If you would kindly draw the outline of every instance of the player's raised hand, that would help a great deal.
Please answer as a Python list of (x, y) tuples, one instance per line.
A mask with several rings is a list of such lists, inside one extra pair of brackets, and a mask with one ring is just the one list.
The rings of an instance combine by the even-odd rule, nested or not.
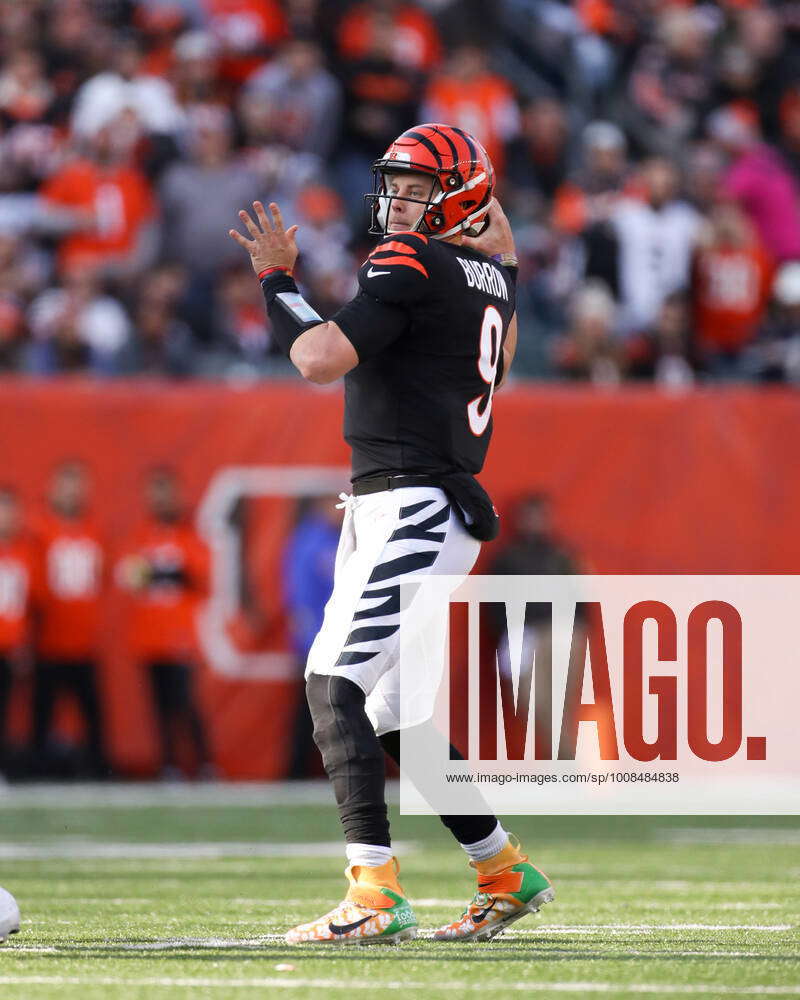
[(242, 223), (252, 238), (248, 239), (235, 229), (229, 230), (229, 236), (233, 239), (249, 253), (253, 269), (257, 275), (272, 267), (284, 268), (291, 272), (299, 252), (294, 238), (299, 226), (294, 225), (285, 231), (280, 208), (276, 203), (269, 203), (270, 219), (261, 201), (253, 201), (255, 220), (247, 210), (241, 210), (238, 214)]
[(514, 238), (509, 221), (497, 199), (493, 197), (488, 210), (488, 225), (480, 235), (475, 237), (464, 236), (463, 240), (464, 244), (489, 256), (501, 254), (516, 255)]

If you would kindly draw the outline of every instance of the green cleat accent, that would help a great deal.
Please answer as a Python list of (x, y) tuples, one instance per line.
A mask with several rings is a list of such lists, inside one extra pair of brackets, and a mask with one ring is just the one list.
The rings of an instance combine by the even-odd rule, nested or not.
[[(482, 886), (475, 894), (458, 920), (434, 932), (434, 940), (445, 941), (488, 941), (500, 934), (513, 923), (530, 913), (535, 913), (545, 904), (554, 900), (555, 892), (549, 880), (540, 870), (526, 860), (510, 866), (495, 876), (498, 891), (492, 892), (492, 878), (482, 879)], [(509, 891), (504, 887), (515, 873), (521, 875), (521, 881), (518, 889)]]

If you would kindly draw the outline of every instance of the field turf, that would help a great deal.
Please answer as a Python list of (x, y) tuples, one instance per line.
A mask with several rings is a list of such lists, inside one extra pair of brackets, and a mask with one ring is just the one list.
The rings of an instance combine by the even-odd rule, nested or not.
[[(18, 789), (0, 792), (0, 883), (15, 894), (23, 911), (22, 932), (0, 948), (0, 996), (3, 1000), (284, 997), (290, 1000), (383, 996), (433, 1000), (463, 996), (604, 997), (800, 997), (800, 818), (558, 818), (518, 818), (507, 823), (555, 884), (558, 899), (490, 944), (452, 945), (421, 939), (399, 946), (289, 948), (281, 934), (293, 924), (319, 915), (341, 899), (345, 886), (337, 820), (323, 788), (181, 786), (176, 788)], [(399, 816), (393, 811), (393, 832), (400, 845), (403, 882), (425, 930), (455, 918), (472, 892), (472, 873), (437, 819)]]

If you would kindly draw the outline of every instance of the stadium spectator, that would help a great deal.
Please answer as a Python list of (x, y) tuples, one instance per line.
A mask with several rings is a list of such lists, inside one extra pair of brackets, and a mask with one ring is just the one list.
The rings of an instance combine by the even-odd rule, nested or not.
[(692, 257), (701, 227), (701, 217), (693, 207), (678, 197), (678, 173), (671, 161), (661, 158), (652, 158), (644, 164), (640, 173), (641, 197), (628, 196), (617, 201), (609, 213), (615, 241), (616, 286), (620, 303), (620, 329), (625, 334), (643, 330), (652, 325), (666, 296), (688, 288)]
[(47, 78), (41, 54), (34, 48), (21, 48), (11, 53), (0, 76), (0, 121), (8, 128), (19, 122), (41, 122), (46, 120), (55, 98), (54, 88)]
[(133, 111), (144, 132), (160, 136), (176, 136), (184, 124), (183, 114), (175, 99), (173, 89), (167, 80), (143, 71), (143, 50), (136, 36), (130, 34), (117, 39), (109, 52), (109, 67), (83, 83), (75, 95), (72, 116), (72, 129), (75, 137), (92, 137), (117, 119), (126, 111)]
[(753, 339), (762, 320), (769, 297), (773, 273), (772, 261), (761, 245), (748, 220), (735, 204), (721, 204), (711, 214), (708, 238), (698, 252), (695, 262), (692, 298), (697, 345), (704, 356), (704, 368), (720, 375), (731, 371), (740, 375), (737, 360), (743, 347)]
[(15, 489), (3, 484), (0, 488), (0, 774), (7, 768), (10, 750), (7, 732), (9, 698), (14, 678), (25, 670), (28, 665), (31, 619), (31, 605), (36, 569), (33, 545), (23, 529), (19, 498)]
[(168, 467), (160, 467), (150, 471), (146, 486), (147, 517), (128, 542), (116, 568), (116, 581), (130, 596), (129, 641), (149, 679), (161, 748), (160, 773), (164, 779), (179, 779), (183, 774), (177, 738), (183, 726), (191, 742), (196, 775), (206, 778), (213, 776), (214, 770), (205, 725), (195, 692), (196, 654), (195, 621), (198, 609), (209, 589), (209, 563), (208, 552), (190, 522), (183, 504), (175, 471)]
[(198, 353), (193, 331), (179, 314), (179, 302), (184, 290), (185, 276), (180, 267), (164, 265), (155, 269), (146, 276), (143, 289), (135, 302), (134, 322), (135, 336), (131, 338), (122, 360), (126, 372), (181, 378), (195, 373), (198, 363)]
[(56, 762), (56, 750), (50, 739), (53, 713), (57, 700), (64, 694), (73, 694), (83, 714), (85, 726), (85, 762), (78, 765), (78, 772), (97, 778), (107, 777), (109, 771), (104, 741), (99, 684), (98, 647), (106, 567), (105, 544), (89, 510), (89, 471), (82, 461), (70, 458), (57, 466), (52, 477), (49, 496), (49, 507), (37, 529), (38, 566), (35, 594), (35, 655), (32, 740), (36, 768), (46, 774)]
[(441, 44), (435, 22), (417, 4), (403, 0), (372, 0), (372, 3), (357, 3), (346, 12), (339, 25), (337, 33), (338, 53), (341, 60), (346, 63), (356, 63), (366, 58), (374, 51), (375, 37), (379, 35), (390, 43), (386, 54), (392, 62), (406, 70), (430, 73), (437, 65), (441, 57)]
[(354, 294), (353, 270), (358, 264), (348, 249), (351, 233), (345, 215), (345, 207), (335, 190), (322, 184), (309, 184), (300, 193), (296, 201), (296, 209), (299, 226), (297, 240), (302, 256), (302, 277), (308, 288), (310, 299), (320, 313), (336, 307), (349, 294)]
[[(798, 81), (797, 58), (798, 53), (796, 44), (792, 45), (789, 40), (791, 36), (785, 29), (781, 13), (777, 8), (781, 5), (755, 4), (746, 5), (735, 17), (736, 33), (743, 50), (753, 63), (752, 80), (749, 91), (732, 95), (732, 99), (743, 98), (751, 101), (758, 111), (758, 120), (766, 138), (771, 143), (777, 139), (779, 128), (779, 97), (789, 85)], [(728, 103), (723, 94), (715, 102), (716, 106)]]
[(233, 87), (240, 85), (253, 73), (287, 36), (288, 26), (280, 0), (197, 0), (201, 20), (211, 33), (216, 43), (220, 57), (220, 74)]
[(261, 193), (260, 179), (257, 174), (232, 153), (233, 121), (227, 109), (211, 105), (197, 105), (189, 110), (188, 159), (174, 163), (163, 176), (159, 192), (164, 214), (163, 237), (163, 255), (167, 260), (187, 266), (192, 279), (207, 282), (219, 269), (239, 260), (227, 234), (231, 219), (242, 204), (248, 204)]
[[(310, 648), (322, 624), (325, 606), (332, 592), (335, 561), (342, 519), (333, 497), (324, 496), (306, 499), (299, 504), (295, 528), (286, 543), (282, 558), (283, 596), (293, 650), (297, 659), (299, 674), (302, 678)], [(310, 772), (311, 752), (318, 759), (312, 736), (313, 725), (307, 701), (301, 687), (294, 726), (292, 749), (287, 777), (294, 779), (304, 777)]]
[(588, 380), (597, 385), (612, 386), (619, 384), (623, 375), (624, 356), (622, 348), (614, 334), (614, 327), (616, 310), (614, 300), (606, 286), (601, 282), (594, 280), (585, 283), (573, 300), (572, 311), (572, 324), (568, 332), (554, 343), (554, 369), (562, 376), (573, 379)]
[(74, 231), (61, 240), (57, 257), (60, 273), (88, 268), (107, 276), (121, 279), (137, 277), (152, 262), (157, 247), (156, 206), (151, 188), (144, 175), (133, 162), (133, 146), (137, 133), (136, 120), (131, 111), (124, 111), (82, 143), (84, 154), (66, 163), (45, 182), (39, 193), (48, 205), (73, 211), (76, 220)]
[[(521, 497), (511, 515), (511, 539), (494, 556), (487, 567), (487, 575), (494, 576), (574, 575), (580, 571), (576, 561), (554, 533), (551, 503), (546, 495), (537, 493)], [(526, 611), (522, 638), (524, 663), (533, 660), (532, 648), (535, 644), (537, 662), (541, 662), (541, 657), (550, 655), (552, 640), (552, 611), (548, 604), (531, 604)], [(499, 671), (509, 677), (513, 677), (505, 608), (502, 604), (490, 603)]]
[(479, 136), (492, 162), (498, 179), (503, 179), (505, 167), (505, 146), (520, 133), (519, 110), (513, 90), (506, 79), (490, 69), (487, 50), (478, 45), (470, 43), (456, 47), (449, 56), (441, 72), (432, 78), (425, 95), (421, 111), (422, 120), (429, 122), (444, 122), (460, 127), (474, 135)]
[(672, 156), (679, 145), (698, 134), (702, 114), (711, 97), (713, 78), (710, 43), (713, 25), (707, 11), (699, 7), (664, 5), (658, 13), (656, 37), (640, 49), (631, 70), (628, 82), (627, 100), (618, 102), (620, 114), (640, 149), (651, 155)]
[(576, 234), (608, 220), (610, 211), (624, 187), (629, 175), (626, 138), (620, 128), (612, 122), (597, 120), (586, 126), (582, 134), (582, 153), (580, 165), (554, 192), (553, 223), (557, 230), (570, 234)]
[(762, 142), (757, 121), (751, 109), (739, 106), (729, 106), (717, 110), (709, 117), (709, 134), (730, 157), (730, 163), (723, 180), (724, 194), (740, 205), (754, 225), (766, 249), (777, 262), (800, 258), (800, 186), (775, 149)]
[(280, 366), (269, 330), (269, 322), (263, 306), (263, 297), (258, 286), (253, 284), (251, 271), (240, 265), (231, 265), (224, 273), (220, 281), (218, 299), (214, 317), (213, 346), (215, 367), (230, 376), (251, 377), (269, 369), (271, 361)]
[(516, 504), (512, 517), (512, 540), (497, 552), (488, 565), (487, 572), (491, 575), (572, 575), (579, 571), (575, 558), (558, 539), (554, 531), (552, 507), (549, 499), (545, 494), (536, 493), (521, 498)]
[(213, 104), (219, 97), (219, 67), (216, 42), (210, 32), (197, 29), (192, 29), (181, 34), (175, 41), (172, 52), (171, 78), (178, 103), (185, 109), (194, 105)]
[(719, 201), (722, 179), (726, 164), (725, 159), (720, 150), (713, 144), (702, 140), (692, 144), (687, 157), (685, 186), (687, 199), (705, 217), (712, 211)]
[(29, 299), (42, 289), (49, 275), (46, 258), (35, 246), (32, 242), (0, 228), (0, 293), (17, 298), (21, 303)]
[(325, 69), (323, 53), (312, 38), (298, 37), (289, 42), (280, 50), (275, 59), (249, 78), (243, 92), (243, 100), (250, 104), (259, 103), (263, 105), (265, 113), (271, 117), (271, 133), (275, 142), (285, 145), (296, 151), (311, 153), (323, 160), (331, 155), (338, 137), (341, 113), (341, 88), (335, 77)]
[(504, 200), (515, 214), (525, 217), (544, 217), (546, 209), (568, 172), (568, 150), (569, 130), (564, 106), (558, 101), (548, 98), (541, 98), (524, 106), (520, 120), (520, 134), (508, 144), (505, 186), (506, 195)]
[(620, 128), (612, 122), (597, 120), (586, 125), (581, 135), (581, 155), (578, 165), (557, 189), (553, 198), (551, 223), (558, 248), (558, 269), (567, 276), (560, 279), (568, 294), (575, 288), (582, 268), (586, 273), (601, 280), (614, 291), (618, 292), (619, 282), (616, 254), (616, 237), (611, 221), (611, 215), (622, 195), (630, 178), (626, 139)]
[(748, 353), (746, 361), (753, 374), (762, 381), (785, 381), (796, 385), (800, 383), (800, 262), (791, 262), (783, 265), (776, 274), (772, 290), (772, 298), (769, 312), (760, 331), (759, 338)]
[(667, 296), (661, 305), (655, 324), (640, 337), (635, 338), (628, 344), (626, 366), (629, 377), (649, 379), (665, 389), (674, 391), (688, 388), (695, 382), (698, 363), (696, 356), (697, 350), (692, 337), (691, 316), (686, 297), (683, 293), (679, 292)]
[(125, 369), (125, 357), (130, 345), (131, 327), (127, 313), (117, 299), (102, 293), (97, 273), (90, 268), (73, 266), (65, 273), (62, 287), (48, 288), (33, 301), (27, 315), (32, 337), (25, 353), (24, 370), (39, 375), (87, 371), (97, 374), (121, 374)]

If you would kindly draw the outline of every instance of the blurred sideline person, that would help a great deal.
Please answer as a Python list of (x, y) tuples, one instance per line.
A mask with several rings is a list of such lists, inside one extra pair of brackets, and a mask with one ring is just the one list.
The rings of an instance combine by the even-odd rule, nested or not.
[(36, 659), (33, 702), (33, 745), (36, 769), (46, 770), (53, 761), (49, 741), (53, 712), (58, 698), (65, 694), (73, 694), (83, 714), (86, 730), (86, 763), (81, 769), (96, 778), (108, 777), (109, 770), (104, 743), (102, 711), (98, 688), (98, 645), (106, 561), (104, 543), (89, 511), (89, 472), (83, 461), (69, 459), (58, 465), (53, 473), (49, 496), (49, 508), (38, 529), (39, 557), (38, 585), (35, 600), (35, 639)]
[(195, 618), (198, 607), (209, 591), (209, 563), (207, 550), (187, 518), (175, 472), (166, 466), (150, 471), (146, 485), (147, 517), (131, 538), (116, 568), (117, 583), (130, 594), (132, 602), (129, 624), (131, 647), (148, 674), (157, 724), (161, 756), (160, 775), (168, 780), (183, 776), (178, 764), (177, 739), (181, 727), (185, 727), (193, 748), (198, 777), (212, 777), (213, 769), (205, 725), (198, 705), (194, 687), (196, 653)]
[(535, 493), (524, 496), (518, 503), (513, 515), (512, 538), (493, 558), (488, 567), (489, 575), (571, 575), (579, 572), (577, 565), (569, 552), (558, 540), (553, 530), (552, 507), (549, 499), (545, 494)]
[[(300, 503), (297, 522), (283, 552), (283, 570), (284, 604), (288, 617), (292, 644), (298, 663), (304, 669), (313, 642), (322, 625), (325, 607), (333, 587), (335, 561), (342, 519), (332, 497), (309, 497)], [(310, 773), (310, 751), (313, 746), (313, 723), (304, 693), (299, 700), (293, 729), (291, 758), (288, 773), (290, 779), (302, 778)]]
[[(551, 505), (548, 497), (542, 494), (530, 494), (520, 500), (513, 515), (512, 538), (491, 561), (487, 568), (487, 575), (533, 576), (546, 575), (572, 575), (579, 573), (579, 568), (566, 548), (560, 544), (553, 531)], [(524, 648), (530, 648), (535, 643), (538, 656), (542, 651), (549, 657), (552, 644), (552, 613), (548, 605), (534, 602), (526, 612), (523, 640)], [(493, 621), (496, 634), (499, 669), (507, 676), (512, 676), (505, 615)], [(495, 609), (497, 604), (491, 604), (490, 608)]]
[[(385, 798), (385, 751), (399, 763), (399, 613), (401, 581), (422, 573), (466, 576), (474, 565), (481, 542), (497, 535), (498, 519), (490, 499), (474, 476), (481, 470), (490, 439), (492, 398), (511, 362), (516, 344), (515, 285), (517, 262), (511, 229), (498, 203), (492, 200), (495, 173), (483, 146), (461, 128), (426, 123), (403, 132), (375, 164), (371, 231), (382, 238), (359, 271), (360, 293), (326, 322), (303, 300), (291, 275), (297, 256), (296, 225), (285, 231), (279, 207), (270, 204), (271, 220), (260, 201), (239, 215), (250, 239), (231, 229), (230, 236), (247, 251), (262, 285), (275, 338), (306, 380), (325, 385), (345, 375), (345, 437), (352, 449), (353, 494), (344, 499), (345, 517), (336, 561), (334, 590), (307, 664), (307, 692), (316, 742), (334, 790), (347, 844), (349, 890), (344, 901), (318, 919), (290, 930), (286, 942), (404, 940), (416, 936), (417, 920), (396, 875)], [(436, 932), (441, 940), (487, 939), (554, 896), (549, 881), (526, 859), (493, 815), (442, 816), (477, 871), (477, 891), (459, 919)]]
[(35, 558), (31, 541), (23, 531), (19, 500), (15, 488), (0, 484), (0, 773), (8, 767), (10, 752), (7, 730), (9, 700), (14, 679), (27, 665), (28, 646), (30, 639), (30, 619), (31, 599), (35, 570)]

